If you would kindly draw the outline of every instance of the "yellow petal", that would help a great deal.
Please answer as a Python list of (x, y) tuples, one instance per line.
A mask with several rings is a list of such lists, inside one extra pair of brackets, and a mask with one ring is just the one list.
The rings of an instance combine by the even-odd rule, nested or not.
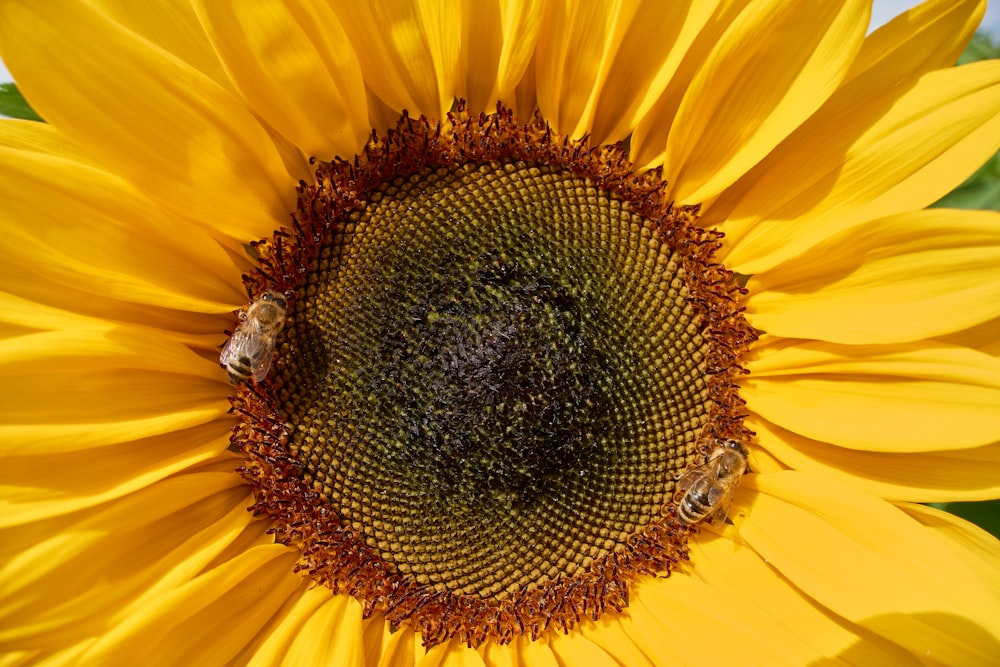
[[(841, 86), (815, 115), (759, 165), (714, 202), (702, 210), (703, 222), (717, 226), (727, 220), (728, 244), (732, 245), (737, 233), (742, 234), (763, 218), (754, 209), (763, 206), (767, 211), (768, 201), (775, 193), (766, 198), (757, 197), (760, 180), (777, 164), (795, 164), (795, 158), (786, 154), (794, 151), (796, 142), (808, 141), (802, 137), (808, 133), (813, 145), (803, 150), (829, 150), (827, 128), (841, 124), (844, 118), (873, 103), (876, 91), (881, 100), (871, 111), (879, 116), (907, 91), (914, 87), (922, 76), (936, 69), (950, 68), (972, 36), (981, 19), (985, 3), (981, 0), (929, 0), (897, 17), (868, 36)], [(845, 148), (836, 146), (831, 159), (842, 159)], [(799, 178), (793, 171), (785, 176)], [(849, 144), (856, 132), (845, 139)]]
[(427, 650), (426, 654), (416, 662), (418, 667), (485, 667), (485, 663), (478, 652), (456, 638), (454, 638), (444, 643), (438, 644)]
[(44, 665), (46, 667), (72, 667), (80, 664), (81, 657), (89, 645), (88, 640), (67, 647), (63, 647), (57, 651), (42, 653), (35, 651), (5, 651), (0, 657), (0, 664), (4, 667), (19, 667), (30, 664)]
[(967, 449), (995, 442), (1000, 429), (1000, 361), (977, 351), (930, 342), (879, 346), (847, 346), (811, 341), (781, 341), (764, 337), (756, 347), (757, 356), (746, 364), (751, 374), (741, 382), (748, 409), (772, 423), (806, 437), (852, 449), (889, 452)]
[(621, 627), (627, 638), (631, 639), (653, 665), (681, 665), (691, 661), (691, 657), (686, 655), (689, 645), (686, 640), (681, 644), (675, 644), (675, 639), (665, 632), (663, 625), (659, 619), (646, 608), (637, 609), (634, 602), (636, 592), (634, 588), (630, 594), (630, 606), (622, 616)]
[(197, 7), (206, 29), (230, 76), (250, 107), (277, 131), (307, 155), (329, 160), (337, 155), (349, 159), (363, 146), (369, 132), (361, 67), (337, 18), (328, 6), (288, 3), (277, 0), (260, 0), (252, 3), (198, 2)]
[[(215, 357), (224, 339), (219, 332), (233, 324), (234, 315), (225, 317), (165, 309), (107, 299), (101, 300), (98, 296), (83, 292), (72, 292), (68, 295), (58, 291), (46, 290), (44, 280), (39, 283), (21, 281), (13, 286), (26, 296), (17, 296), (0, 291), (0, 339), (59, 329), (98, 329), (106, 327), (108, 322), (122, 321), (148, 327), (157, 335), (162, 335), (197, 350), (210, 351)], [(80, 299), (74, 303), (66, 300), (74, 295)]]
[[(662, 165), (671, 128), (684, 96), (695, 77), (700, 75), (704, 64), (722, 38), (750, 2), (747, 0), (731, 0), (717, 3), (715, 9), (681, 55), (681, 61), (660, 97), (656, 99), (639, 123), (631, 137), (629, 144), (631, 160), (642, 169), (650, 169)], [(678, 38), (681, 43), (688, 37), (685, 33)], [(700, 6), (705, 3), (687, 3)]]
[(644, 117), (657, 118), (649, 112), (667, 88), (676, 84), (676, 75), (683, 59), (691, 56), (692, 45), (702, 37), (705, 27), (719, 7), (719, 0), (700, 0), (696, 2), (641, 2), (627, 25), (623, 26), (622, 35), (605, 57), (608, 62), (595, 89), (590, 133), (593, 143), (609, 143), (619, 141), (632, 133)]
[(1000, 359), (1000, 318), (993, 318), (974, 327), (939, 337), (938, 340), (950, 344), (968, 347), (985, 353)]
[(549, 636), (544, 636), (535, 641), (526, 636), (522, 635), (514, 639), (511, 645), (512, 651), (516, 658), (518, 665), (529, 665), (533, 667), (559, 667), (556, 657), (549, 645)]
[(94, 0), (88, 4), (99, 7), (101, 12), (123, 26), (192, 66), (223, 87), (232, 86), (214, 48), (205, 34), (194, 8), (187, 2), (180, 3), (172, 2), (143, 3), (142, 11), (136, 11), (135, 3), (130, 0)]
[(370, 126), (384, 136), (387, 130), (395, 128), (401, 116), (400, 111), (391, 107), (377, 97), (370, 87), (366, 86), (366, 94), (369, 122)]
[(742, 617), (759, 626), (758, 631), (789, 654), (783, 660), (805, 664), (825, 657), (830, 659), (850, 654), (853, 664), (888, 665), (918, 664), (915, 658), (893, 643), (872, 635), (863, 628), (833, 614), (790, 584), (787, 579), (737, 536), (737, 542), (715, 536), (704, 530), (701, 535), (690, 542), (691, 560), (681, 570), (732, 599), (731, 609), (739, 609)]
[(550, 641), (551, 649), (559, 666), (580, 665), (586, 665), (596, 667), (616, 667), (621, 664), (619, 655), (613, 652), (609, 652), (578, 631), (572, 631), (568, 634), (552, 634)]
[(402, 627), (390, 635), (382, 654), (379, 665), (383, 667), (413, 667), (426, 653), (426, 649), (422, 648), (420, 636), (408, 627)]
[[(288, 648), (302, 631), (303, 626), (323, 604), (331, 599), (331, 591), (324, 587), (308, 587), (303, 580), (303, 589), (300, 594), (290, 596), (286, 603), (276, 616), (276, 622), (259, 645), (251, 643), (244, 652), (245, 660), (249, 667), (270, 667), (281, 664), (282, 657), (287, 654)], [(237, 663), (244, 662), (237, 657)]]
[[(0, 291), (0, 340), (46, 331), (65, 329), (93, 330), (107, 328), (109, 321), (126, 321), (150, 328), (154, 333), (189, 347), (208, 357), (216, 357), (224, 338), (219, 332), (233, 323), (234, 317), (231, 313), (223, 317), (156, 308), (150, 306), (124, 303), (111, 299), (101, 301), (96, 295), (75, 293), (81, 300), (75, 303), (65, 303), (67, 296), (61, 292), (46, 290), (42, 280), (42, 286), (22, 282), (13, 286), (34, 298), (23, 298)], [(45, 300), (67, 306), (73, 310), (44, 305)], [(84, 315), (73, 311), (88, 311), (91, 315)]]
[(898, 85), (910, 85), (920, 75), (929, 71), (953, 66), (980, 24), (986, 9), (986, 0), (928, 0), (902, 13), (877, 29), (867, 37), (844, 82), (845, 86), (856, 78), (873, 76), (882, 81), (893, 81)]
[(393, 629), (380, 612), (376, 612), (362, 621), (362, 638), (364, 654), (364, 665), (377, 665), (390, 638)]
[(747, 542), (796, 587), (836, 613), (910, 650), (918, 657), (945, 664), (992, 664), (1000, 651), (1000, 600), (965, 562), (961, 546), (924, 527), (890, 504), (853, 488), (819, 477), (792, 471), (748, 476), (743, 483), (760, 492), (740, 530)]
[(875, 495), (892, 500), (909, 500), (917, 502), (939, 502), (985, 500), (1000, 497), (1000, 442), (972, 449), (919, 452), (877, 452), (853, 450), (804, 437), (770, 423), (756, 415), (750, 415), (745, 424), (757, 434), (757, 439), (768, 451), (789, 467), (858, 486)]
[(471, 112), (494, 112), (497, 100), (507, 100), (529, 67), (539, 33), (543, 6), (540, 0), (462, 0), (462, 38), (456, 94), (467, 101)]
[[(38, 648), (53, 649), (73, 640), (105, 633), (125, 607), (152, 590), (170, 589), (191, 580), (254, 520), (245, 509), (250, 501), (248, 489), (234, 472), (187, 473), (161, 482), (106, 507), (47, 521), (39, 525), (3, 530), (5, 552), (0, 571), (0, 629), (0, 641)], [(265, 538), (263, 528), (256, 532)], [(26, 543), (25, 537), (36, 538)]]
[(988, 590), (1000, 591), (1000, 541), (994, 536), (981, 528), (950, 513), (924, 505), (907, 503), (900, 506), (904, 511), (925, 526), (962, 546), (961, 554), (969, 565), (984, 581)]
[[(74, 512), (126, 496), (172, 475), (220, 455), (227, 447), (232, 420), (222, 420), (127, 443), (44, 455), (30, 449), (4, 455), (4, 464), (0, 469), (0, 527), (19, 525)], [(239, 464), (234, 459), (233, 469)]]
[(362, 609), (360, 603), (349, 596), (341, 594), (336, 595), (326, 589), (327, 601), (309, 616), (286, 653), (281, 659), (280, 664), (290, 667), (301, 665), (334, 665), (347, 667), (353, 665), (363, 666), (365, 662), (361, 636), (362, 624)]
[(608, 654), (616, 657), (621, 664), (631, 667), (641, 667), (655, 664), (651, 660), (633, 640), (627, 635), (624, 626), (632, 622), (627, 618), (627, 610), (621, 614), (605, 614), (596, 621), (587, 619), (577, 626), (577, 630), (590, 641), (599, 646)]
[(290, 177), (266, 132), (237, 98), (208, 77), (87, 5), (69, 2), (26, 2), (9, 1), (0, 6), (0, 41), (3, 59), (17, 78), (26, 97), (43, 117), (162, 205), (188, 217), (198, 219), (238, 238), (257, 239), (286, 222), (294, 204), (296, 179)]
[(516, 667), (520, 664), (518, 655), (516, 645), (508, 644), (501, 645), (494, 642), (486, 642), (479, 647), (479, 651), (485, 664), (491, 667)]
[[(736, 202), (721, 198), (706, 214), (707, 223), (726, 222), (727, 267), (750, 275), (765, 271), (823, 239), (865, 221), (926, 207), (957, 186), (1000, 147), (1000, 61), (984, 61), (926, 74), (904, 93), (886, 84), (849, 85), (732, 191)], [(795, 230), (812, 232), (795, 234)]]
[(35, 301), (17, 297), (5, 292), (0, 292), (0, 338), (9, 338), (37, 332), (67, 328), (99, 328), (106, 323), (107, 319), (90, 317), (43, 305)]
[(451, 106), (455, 96), (462, 32), (461, 5), (459, 0), (436, 2), (422, 1), (418, 2), (392, 2), (376, 5), (365, 3), (334, 3), (333, 9), (352, 44), (362, 68), (365, 81), (386, 104), (398, 111), (405, 109), (415, 116), (423, 114), (433, 118), (443, 118)]
[(248, 548), (237, 557), (215, 567), (175, 590), (165, 591), (155, 600), (142, 600), (143, 604), (132, 604), (119, 620), (86, 654), (92, 664), (127, 664), (137, 655), (142, 655), (162, 664), (226, 664), (239, 649), (250, 640), (281, 606), (301, 586), (301, 576), (292, 573), (296, 557), (296, 551), (278, 544), (264, 544)]
[(523, 76), (514, 89), (508, 96), (505, 101), (512, 109), (517, 117), (523, 119), (528, 119), (532, 118), (537, 106), (536, 67), (534, 56)]
[(149, 331), (107, 326), (102, 329), (65, 330), (37, 333), (0, 341), (0, 448), (4, 454), (15, 454), (28, 450), (38, 454), (79, 450), (173, 432), (217, 419), (228, 411), (223, 370), (185, 347)]
[(771, 334), (792, 338), (812, 338), (840, 343), (871, 344), (915, 341), (957, 331), (1000, 316), (1000, 216), (997, 212), (932, 209), (897, 215), (858, 225), (825, 239), (816, 238), (815, 246), (750, 279), (747, 305), (752, 325)]
[(693, 204), (712, 199), (749, 170), (810, 115), (836, 90), (862, 43), (868, 22), (870, 4), (861, 0), (815, 3), (790, 3), (779, 0), (751, 3), (726, 32), (685, 95), (667, 141), (664, 171), (678, 202)]
[(664, 91), (692, 42), (719, 4), (713, 0), (708, 2), (676, 3), (626, 1), (608, 3), (555, 2), (548, 6), (537, 49), (536, 68), (539, 107), (543, 114), (559, 131), (575, 136), (591, 133), (594, 143), (618, 141), (626, 137)]
[(535, 55), (535, 72), (538, 107), (544, 117), (560, 132), (576, 137), (586, 133), (588, 122), (584, 115), (595, 86), (595, 81), (607, 52), (605, 41), (614, 38), (618, 18), (623, 11), (623, 0), (605, 3), (577, 3), (566, 0), (558, 0), (547, 4)]
[[(693, 576), (675, 574), (667, 579), (643, 579), (634, 586), (629, 607), (632, 619), (651, 643), (669, 647), (654, 658), (655, 664), (701, 664), (732, 665), (741, 664), (749, 654), (762, 665), (800, 665), (817, 656), (790, 632), (779, 626), (772, 617), (760, 615), (753, 606), (743, 607), (735, 589), (710, 585)], [(662, 661), (672, 654), (679, 654), (681, 660)], [(719, 641), (718, 637), (725, 637), (727, 641)]]
[[(0, 243), (5, 259), (0, 271), (0, 280), (7, 289), (30, 295), (41, 286), (70, 307), (80, 303), (79, 291), (93, 295), (83, 302), (100, 301), (110, 310), (116, 301), (147, 304), (166, 309), (228, 314), (243, 297), (238, 270), (228, 255), (205, 231), (164, 213), (125, 182), (82, 156), (56, 129), (41, 123), (9, 122), (0, 138), (0, 198), (5, 202), (0, 217), (5, 232)], [(138, 319), (148, 326), (150, 313)]]

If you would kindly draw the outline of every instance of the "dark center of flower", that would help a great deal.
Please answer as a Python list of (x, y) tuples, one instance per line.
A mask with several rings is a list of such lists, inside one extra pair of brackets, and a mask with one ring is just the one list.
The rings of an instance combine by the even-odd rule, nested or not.
[(381, 186), (336, 232), (301, 285), (275, 376), (281, 410), (293, 428), (289, 448), (336, 512), (386, 562), (438, 590), (501, 599), (524, 587), (566, 576), (625, 546), (628, 537), (658, 515), (672, 487), (672, 477), (691, 460), (707, 411), (704, 342), (678, 263), (650, 226), (611, 197), (564, 170), (513, 163), (425, 171)]
[(250, 278), (251, 288), (279, 287), (294, 295), (271, 375), (260, 389), (243, 391), (235, 406), (249, 418), (235, 439), (251, 457), (245, 473), (258, 490), (258, 509), (274, 518), (279, 539), (303, 549), (303, 567), (335, 590), (348, 590), (396, 622), (414, 622), (429, 644), (457, 633), (471, 643), (571, 624), (627, 603), (627, 582), (636, 573), (664, 573), (685, 554), (686, 528), (677, 524), (671, 502), (676, 475), (696, 459), (707, 436), (730, 434), (740, 426), (730, 381), (739, 340), (749, 330), (733, 324), (735, 286), (722, 268), (710, 263), (712, 235), (690, 225), (691, 211), (677, 211), (659, 199), (656, 177), (633, 177), (618, 152), (556, 143), (544, 125), (518, 126), (504, 113), (456, 123), (451, 134), (405, 118), (386, 142), (375, 138), (361, 161), (320, 166), (316, 187), (303, 186), (294, 239), (283, 233), (260, 245), (266, 278)]

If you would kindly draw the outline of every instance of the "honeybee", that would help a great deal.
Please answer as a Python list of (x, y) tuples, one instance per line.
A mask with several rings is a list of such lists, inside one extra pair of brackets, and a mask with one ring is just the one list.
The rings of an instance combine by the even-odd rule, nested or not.
[(731, 506), (734, 492), (742, 476), (747, 471), (747, 451), (741, 443), (734, 440), (719, 440), (710, 455), (708, 461), (684, 473), (677, 483), (677, 515), (680, 522), (685, 525), (693, 525), (706, 519), (717, 520), (724, 520)]
[(287, 300), (283, 294), (273, 290), (268, 290), (255, 299), (246, 310), (239, 315), (241, 321), (221, 351), (220, 363), (227, 371), (230, 383), (234, 385), (246, 382), (252, 376), (257, 383), (262, 382), (269, 372), (276, 345), (277, 337), (284, 325), (286, 316)]

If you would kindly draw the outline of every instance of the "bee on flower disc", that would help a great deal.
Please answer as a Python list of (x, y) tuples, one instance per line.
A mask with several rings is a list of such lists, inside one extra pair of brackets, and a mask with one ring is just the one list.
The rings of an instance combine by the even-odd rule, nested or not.
[(711, 453), (708, 461), (684, 473), (677, 483), (677, 515), (680, 522), (685, 525), (692, 525), (707, 519), (714, 520), (725, 520), (732, 503), (733, 495), (742, 476), (747, 471), (747, 451), (742, 444), (734, 440), (719, 440)]
[(235, 385), (244, 383), (252, 376), (257, 383), (262, 382), (268, 374), (276, 347), (277, 337), (283, 328), (286, 316), (287, 300), (285, 296), (275, 290), (268, 290), (255, 299), (245, 311), (240, 313), (240, 323), (221, 351), (220, 363), (226, 370), (231, 384)]

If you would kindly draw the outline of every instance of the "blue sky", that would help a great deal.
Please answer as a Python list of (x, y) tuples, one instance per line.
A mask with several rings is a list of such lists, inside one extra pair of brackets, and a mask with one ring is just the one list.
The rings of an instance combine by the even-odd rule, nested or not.
[[(871, 27), (878, 27), (900, 13), (913, 6), (920, 4), (920, 0), (874, 0)], [(995, 39), (1000, 37), (1000, 0), (990, 0), (985, 17), (980, 29), (992, 35)], [(9, 72), (0, 61), (0, 82), (8, 82), (12, 80)]]

